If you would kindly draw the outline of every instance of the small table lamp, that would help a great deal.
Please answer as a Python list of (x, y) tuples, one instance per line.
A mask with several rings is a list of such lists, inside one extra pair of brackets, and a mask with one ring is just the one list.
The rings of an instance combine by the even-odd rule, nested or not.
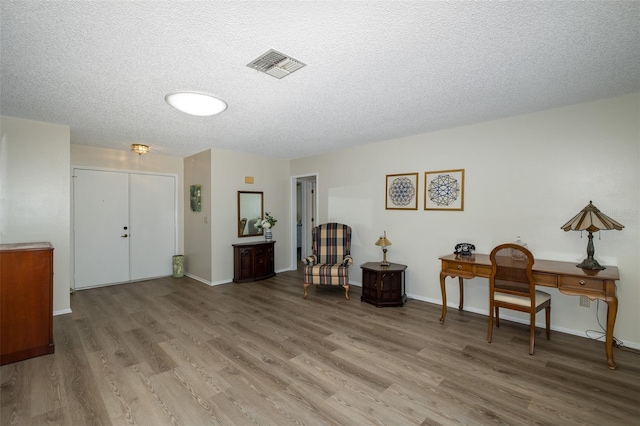
[(613, 230), (611, 229), (621, 230), (624, 226), (600, 212), (591, 202), (579, 213), (561, 227), (565, 231), (573, 230), (580, 231), (586, 230), (588, 233), (587, 258), (581, 263), (575, 266), (583, 269), (596, 270), (603, 270), (607, 268), (600, 265), (593, 257), (595, 252), (593, 242), (593, 237), (592, 233), (601, 230)]
[(386, 231), (384, 231), (384, 235), (379, 238), (375, 244), (376, 246), (380, 246), (382, 247), (383, 255), (383, 260), (380, 264), (380, 266), (388, 266), (390, 265), (386, 258), (387, 250), (387, 246), (391, 246), (392, 244), (386, 237)]

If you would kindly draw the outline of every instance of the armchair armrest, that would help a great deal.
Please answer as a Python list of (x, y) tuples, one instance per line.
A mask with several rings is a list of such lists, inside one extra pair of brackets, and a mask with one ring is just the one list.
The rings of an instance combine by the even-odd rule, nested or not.
[(317, 263), (317, 259), (316, 255), (311, 255), (303, 259), (304, 264), (307, 266), (312, 266), (316, 264)]

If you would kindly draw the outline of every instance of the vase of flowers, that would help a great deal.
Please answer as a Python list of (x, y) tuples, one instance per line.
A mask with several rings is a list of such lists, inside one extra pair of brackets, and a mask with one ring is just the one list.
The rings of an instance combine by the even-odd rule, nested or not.
[(265, 241), (272, 241), (272, 229), (278, 221), (268, 212), (266, 212), (264, 219), (261, 220), (258, 225), (258, 229), (264, 230)]

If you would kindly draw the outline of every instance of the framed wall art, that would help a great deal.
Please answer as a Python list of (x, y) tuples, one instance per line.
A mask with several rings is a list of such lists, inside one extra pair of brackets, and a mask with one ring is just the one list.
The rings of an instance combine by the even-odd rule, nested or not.
[(409, 210), (417, 210), (418, 204), (417, 198), (418, 196), (418, 173), (410, 173), (406, 174), (394, 174), (386, 176), (386, 209)]
[(196, 212), (201, 212), (201, 184), (190, 185), (190, 203), (191, 211)]
[(446, 170), (441, 171), (425, 172), (425, 187), (424, 210), (439, 210), (464, 211), (464, 169)]

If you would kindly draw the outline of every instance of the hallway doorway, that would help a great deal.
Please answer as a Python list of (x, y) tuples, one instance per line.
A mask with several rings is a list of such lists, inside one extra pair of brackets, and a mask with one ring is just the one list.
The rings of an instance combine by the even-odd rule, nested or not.
[(317, 191), (318, 179), (318, 174), (305, 175), (292, 177), (292, 222), (292, 249), (291, 270), (296, 270), (301, 269), (302, 264), (301, 260), (312, 253), (311, 248), (311, 230), (315, 225), (318, 209)]

